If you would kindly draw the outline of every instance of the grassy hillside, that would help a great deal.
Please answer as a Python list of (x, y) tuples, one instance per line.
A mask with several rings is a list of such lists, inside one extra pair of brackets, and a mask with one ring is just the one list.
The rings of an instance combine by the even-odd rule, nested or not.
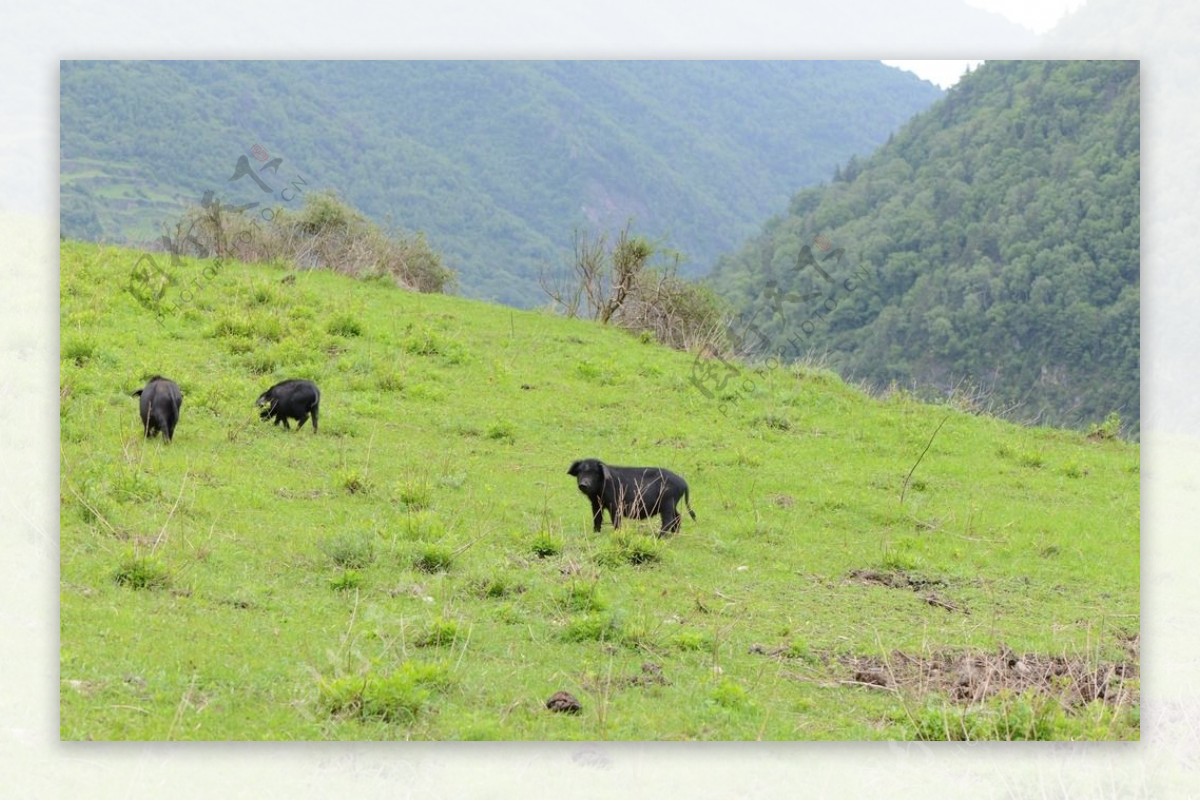
[[(1014, 425), (894, 395), (873, 399), (824, 370), (798, 367), (745, 373), (741, 392), (709, 398), (693, 384), (693, 357), (585, 322), (312, 272), (186, 261), (180, 269), (202, 280), (194, 302), (159, 326), (125, 289), (136, 252), (68, 242), (61, 254), (61, 736), (65, 739), (848, 739), (979, 737), (1138, 738), (1139, 450), (1128, 442)], [(592, 534), (589, 507), (566, 472), (571, 461), (589, 455), (617, 464), (668, 466), (687, 477), (698, 520), (661, 539), (650, 522)], [(257, 420), (252, 400), (272, 382), (294, 376), (313, 378), (322, 387), (321, 432), (283, 430)], [(174, 443), (142, 439), (133, 390), (158, 371), (178, 381), (186, 395)], [(571, 692), (583, 705), (579, 715), (555, 714), (543, 705), (557, 691)]]
[(424, 232), (460, 273), (463, 293), (525, 307), (543, 304), (537, 271), (567, 266), (575, 227), (618, 228), (634, 216), (638, 230), (686, 252), (691, 275), (707, 271), (719, 255), (739, 245), (799, 187), (815, 184), (852, 154), (872, 151), (899, 125), (943, 95), (935, 86), (877, 62), (741, 61), (319, 61), (111, 62), (67, 61), (61, 71), (61, 226), (67, 238), (140, 243), (161, 235), (161, 225), (209, 189), (231, 204), (265, 200), (248, 178), (229, 182), (238, 158), (258, 147), (284, 162), (263, 173), (267, 183), (301, 176), (311, 189), (333, 189), (377, 221)]

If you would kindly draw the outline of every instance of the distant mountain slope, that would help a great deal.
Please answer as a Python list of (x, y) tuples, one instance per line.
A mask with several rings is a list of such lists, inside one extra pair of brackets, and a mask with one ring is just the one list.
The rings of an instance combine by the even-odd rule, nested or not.
[[(988, 62), (962, 80), (936, 106), (915, 118), (870, 158), (840, 167), (832, 184), (796, 194), (786, 215), (774, 219), (740, 253), (720, 261), (712, 280), (777, 351), (825, 351), (843, 375), (870, 383), (933, 386), (946, 393), (961, 385), (986, 393), (995, 408), (1013, 407), (1015, 417), (1069, 426), (1099, 420), (1114, 410), (1136, 430), (1139, 413), (1139, 86), (1137, 62)], [(822, 265), (830, 280), (809, 267), (808, 253)], [(842, 264), (831, 257), (844, 248)]]
[(238, 158), (257, 152), (284, 159), (275, 172), (304, 178), (308, 188), (332, 188), (375, 219), (425, 233), (459, 271), (464, 293), (523, 306), (543, 302), (536, 280), (539, 269), (561, 267), (569, 257), (574, 228), (619, 226), (633, 216), (638, 230), (685, 252), (692, 275), (707, 271), (719, 254), (737, 246), (798, 187), (814, 184), (852, 154), (869, 152), (906, 120), (938, 99), (942, 91), (902, 71), (871, 62), (182, 62), (63, 62), (61, 73), (61, 226), (67, 238), (137, 242), (160, 236), (162, 223), (209, 190), (235, 204), (261, 200), (248, 179), (230, 183)]

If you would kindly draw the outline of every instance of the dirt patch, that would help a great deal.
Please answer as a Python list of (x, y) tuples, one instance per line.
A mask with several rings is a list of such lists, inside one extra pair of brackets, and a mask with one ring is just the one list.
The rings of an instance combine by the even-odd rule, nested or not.
[(935, 592), (932, 588), (944, 588), (946, 584), (945, 580), (916, 575), (901, 570), (883, 571), (872, 569), (856, 569), (847, 574), (847, 581), (864, 584), (884, 586), (890, 588), (911, 590), (919, 594), (926, 603), (952, 612), (969, 613), (966, 607)]
[(914, 692), (920, 695), (938, 692), (959, 703), (978, 703), (1002, 691), (1018, 693), (1032, 691), (1058, 698), (1071, 707), (1097, 700), (1114, 705), (1128, 705), (1137, 701), (1137, 691), (1130, 681), (1138, 677), (1138, 666), (1131, 661), (1091, 663), (1084, 659), (1033, 654), (1017, 654), (1005, 646), (994, 652), (976, 651), (915, 656), (896, 651), (886, 659), (875, 657), (841, 657), (837, 660), (852, 676), (849, 682)]
[(666, 678), (660, 665), (652, 662), (646, 662), (641, 665), (639, 673), (620, 676), (604, 677), (593, 675), (584, 676), (581, 681), (581, 686), (588, 691), (599, 693), (611, 689), (624, 689), (632, 687), (641, 687), (666, 686), (671, 684), (670, 680)]
[(294, 500), (313, 500), (328, 495), (328, 491), (318, 489), (303, 491), (292, 490), (285, 487), (281, 487), (276, 490), (275, 494), (279, 497)]
[(1081, 658), (1016, 653), (1003, 645), (995, 651), (949, 651), (917, 656), (894, 650), (888, 657), (843, 655), (825, 651), (807, 651), (797, 654), (792, 646), (770, 647), (753, 643), (748, 652), (784, 661), (800, 669), (784, 673), (787, 677), (828, 687), (855, 685), (918, 696), (939, 692), (958, 704), (976, 704), (1004, 691), (1017, 694), (1030, 691), (1059, 699), (1067, 708), (1098, 701), (1115, 706), (1138, 704), (1139, 694), (1136, 682), (1140, 672), (1135, 658), (1115, 662), (1091, 661)]
[(624, 679), (629, 686), (662, 686), (669, 685), (671, 682), (664, 677), (661, 665), (651, 662), (646, 662), (641, 665), (641, 670), (640, 674), (629, 676)]
[(1135, 634), (1123, 634), (1118, 638), (1123, 648), (1129, 655), (1131, 660), (1136, 661), (1140, 659), (1140, 632)]
[(888, 571), (882, 571), (871, 569), (857, 569), (850, 572), (847, 577), (850, 581), (866, 584), (876, 584), (888, 587), (917, 590), (921, 590), (931, 587), (945, 587), (945, 580), (923, 577), (900, 570)]
[(73, 690), (85, 696), (90, 696), (105, 688), (107, 682), (95, 680), (81, 680), (65, 679), (61, 682)]

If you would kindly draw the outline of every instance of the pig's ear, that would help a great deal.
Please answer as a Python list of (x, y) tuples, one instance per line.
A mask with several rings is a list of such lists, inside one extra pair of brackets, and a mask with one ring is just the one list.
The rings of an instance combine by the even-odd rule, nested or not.
[(578, 475), (580, 467), (580, 461), (576, 460), (578, 461), (573, 462), (567, 472), (569, 475), (576, 476)]

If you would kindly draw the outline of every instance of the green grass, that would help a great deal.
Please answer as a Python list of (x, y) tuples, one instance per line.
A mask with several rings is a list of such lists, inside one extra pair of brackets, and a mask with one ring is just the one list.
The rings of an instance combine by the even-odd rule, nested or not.
[[(61, 257), (61, 735), (65, 740), (558, 739), (732, 740), (981, 738), (1136, 739), (1137, 702), (1075, 704), (1028, 691), (967, 704), (919, 681), (884, 689), (856, 679), (852, 661), (996, 649), (1103, 664), (1131, 661), (1128, 643), (1139, 631), (1139, 450), (1118, 438), (1014, 425), (904, 398), (873, 399), (826, 372), (782, 369), (755, 376), (756, 392), (719, 407), (691, 384), (693, 358), (590, 323), (306, 271), (282, 285), (283, 268), (228, 264), (161, 325), (125, 291), (135, 252), (66, 242)], [(684, 516), (681, 534), (659, 537), (655, 519), (592, 534), (590, 509), (566, 471), (572, 460), (592, 456), (618, 464), (667, 466), (688, 478), (697, 521)], [(312, 378), (322, 390), (320, 432), (287, 430), (259, 420), (252, 402), (268, 385), (291, 376)], [(178, 381), (186, 398), (173, 443), (143, 439), (133, 391), (157, 371)], [(553, 715), (543, 703), (561, 689), (581, 699), (581, 715)], [(183, 286), (205, 266), (186, 258), (176, 277)], [(900, 496), (906, 477), (945, 414), (946, 421)]]

